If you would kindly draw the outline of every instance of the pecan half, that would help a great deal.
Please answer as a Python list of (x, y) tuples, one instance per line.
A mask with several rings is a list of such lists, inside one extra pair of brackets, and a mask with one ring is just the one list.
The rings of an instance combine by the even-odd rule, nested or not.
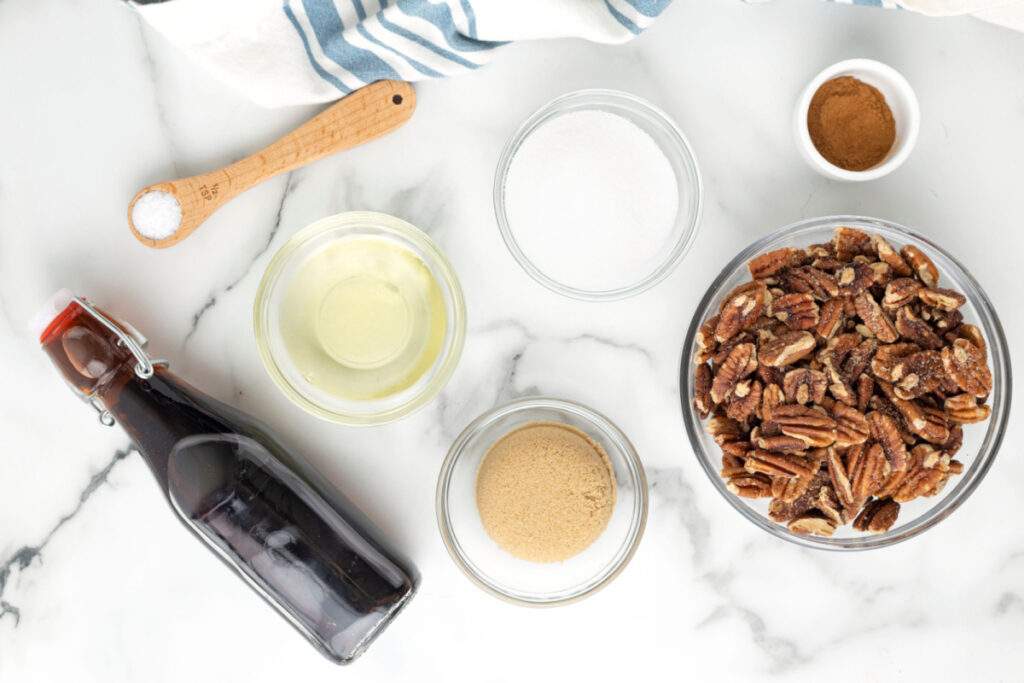
[(911, 278), (898, 278), (890, 282), (886, 287), (882, 302), (883, 307), (891, 309), (895, 309), (911, 303), (916, 299), (923, 286), (918, 280)]
[(881, 446), (892, 469), (898, 471), (906, 468), (908, 455), (896, 421), (890, 415), (877, 411), (872, 411), (867, 416), (871, 432), (871, 437)]
[(845, 465), (839, 453), (832, 448), (828, 448), (826, 462), (833, 489), (844, 508), (850, 509), (859, 506), (853, 491), (853, 487)]
[(906, 400), (914, 399), (936, 390), (941, 384), (946, 371), (943, 366), (942, 356), (937, 351), (929, 350), (915, 353), (900, 359), (893, 368), (892, 373), (895, 378), (894, 391), (897, 396)]
[(784, 376), (783, 387), (787, 401), (803, 404), (814, 403), (822, 403), (828, 383), (828, 379), (824, 373), (806, 368), (800, 368), (788, 371)]
[(762, 392), (762, 384), (757, 380), (747, 380), (736, 383), (726, 406), (726, 413), (729, 417), (742, 423), (751, 418), (760, 407)]
[(751, 433), (751, 442), (758, 448), (764, 450), (782, 452), (794, 452), (798, 453), (806, 450), (807, 444), (801, 439), (783, 434), (764, 435), (759, 427), (755, 427)]
[(894, 375), (896, 367), (902, 359), (921, 350), (918, 345), (910, 343), (898, 343), (879, 346), (872, 359), (871, 366), (871, 372), (879, 379), (892, 384), (900, 378)]
[(873, 241), (878, 258), (883, 262), (889, 265), (895, 275), (899, 277), (907, 277), (913, 274), (913, 270), (903, 257), (902, 258), (884, 238), (878, 235), (873, 235)]
[(760, 473), (774, 477), (812, 477), (818, 468), (818, 464), (801, 455), (790, 453), (780, 453), (758, 449), (748, 454), (745, 464), (745, 469), (751, 473)]
[(802, 440), (808, 447), (821, 448), (831, 445), (835, 441), (836, 433), (836, 422), (821, 410), (794, 404), (786, 404), (776, 407), (772, 412), (772, 420), (783, 434)]
[(720, 307), (719, 318), (714, 334), (715, 340), (721, 343), (730, 339), (741, 331), (752, 326), (759, 318), (764, 309), (767, 295), (767, 289), (763, 283), (751, 282), (737, 287), (727, 296)]
[(758, 474), (746, 474), (732, 477), (728, 481), (726, 485), (729, 491), (738, 496), (746, 498), (763, 498), (771, 496), (771, 487), (772, 483), (770, 478), (764, 475)]
[(941, 309), (945, 311), (953, 311), (958, 309), (966, 303), (966, 297), (960, 293), (950, 289), (937, 288), (933, 289), (923, 289), (919, 289), (918, 297), (925, 305)]
[(943, 444), (949, 439), (950, 433), (949, 425), (942, 411), (923, 407), (915, 401), (902, 399), (895, 395), (889, 397), (893, 405), (899, 410), (908, 429), (926, 441), (935, 444)]
[(748, 262), (748, 269), (754, 279), (763, 279), (773, 276), (788, 268), (799, 265), (805, 260), (806, 256), (805, 252), (799, 249), (791, 248), (781, 248), (758, 256)]
[(839, 286), (839, 291), (841, 296), (855, 296), (867, 290), (875, 282), (875, 273), (869, 265), (860, 263), (855, 263), (842, 267), (836, 275), (837, 282)]
[(821, 337), (826, 340), (835, 336), (841, 328), (845, 320), (844, 309), (844, 301), (837, 299), (831, 299), (819, 305), (819, 320), (815, 331)]
[(783, 277), (783, 281), (789, 291), (794, 292), (811, 294), (816, 300), (823, 301), (839, 296), (839, 288), (834, 277), (830, 274), (813, 266), (802, 266), (789, 269)]
[(835, 445), (841, 448), (863, 443), (867, 440), (871, 433), (871, 429), (866, 416), (858, 410), (838, 401), (832, 408), (832, 415), (836, 424)]
[(853, 299), (857, 313), (873, 336), (883, 343), (891, 343), (896, 341), (899, 336), (895, 326), (869, 292), (862, 292)]
[(850, 478), (854, 498), (858, 500), (865, 500), (881, 488), (890, 475), (891, 467), (881, 446), (876, 443), (870, 445), (866, 443), (853, 446), (847, 450), (845, 458), (847, 471)]
[(928, 323), (924, 321), (913, 312), (909, 306), (904, 306), (897, 311), (895, 327), (900, 336), (907, 341), (915, 343), (924, 348), (931, 349), (939, 349), (943, 347), (943, 341), (935, 332)]
[(832, 244), (835, 252), (835, 257), (841, 261), (849, 261), (858, 255), (874, 253), (874, 246), (870, 235), (863, 231), (845, 226), (836, 228)]
[(918, 247), (911, 245), (906, 245), (901, 250), (901, 254), (913, 269), (921, 281), (928, 287), (936, 287), (939, 280), (939, 275), (938, 270), (930, 258), (923, 253)]
[(756, 370), (757, 365), (756, 356), (756, 349), (754, 345), (749, 343), (737, 344), (732, 350), (715, 373), (710, 391), (710, 397), (716, 403), (721, 403), (730, 395), (736, 384)]
[(854, 521), (853, 525), (855, 529), (872, 533), (881, 533), (889, 530), (897, 519), (900, 509), (900, 504), (888, 498), (873, 500), (866, 504)]
[(712, 373), (710, 368), (705, 362), (696, 367), (694, 379), (694, 406), (701, 419), (707, 418), (714, 406), (710, 394), (712, 382)]
[(805, 494), (809, 488), (813, 480), (813, 476), (808, 477), (778, 477), (772, 480), (772, 496), (784, 503), (792, 503)]
[(813, 335), (805, 331), (793, 331), (779, 336), (762, 345), (758, 358), (762, 364), (774, 367), (780, 367), (789, 365), (811, 354), (814, 350), (816, 343)]
[(979, 405), (975, 396), (965, 393), (947, 398), (944, 403), (944, 410), (948, 419), (959, 424), (975, 423), (987, 420), (991, 413), (991, 408), (985, 404)]
[(834, 521), (814, 512), (808, 512), (799, 516), (788, 523), (788, 528), (791, 532), (806, 535), (811, 535), (823, 537), (828, 537), (832, 536), (838, 526)]
[(941, 354), (942, 364), (949, 375), (963, 391), (978, 397), (985, 397), (992, 391), (992, 375), (987, 365), (984, 353), (976, 346), (966, 339), (961, 338), (955, 340), (952, 345), (943, 349)]
[(790, 293), (778, 297), (773, 300), (771, 308), (773, 316), (784, 323), (790, 330), (808, 330), (816, 328), (819, 321), (819, 307), (810, 294), (804, 293)]
[(979, 328), (973, 324), (963, 323), (954, 329), (947, 332), (945, 335), (946, 340), (951, 344), (958, 338), (963, 338), (975, 345), (983, 354), (987, 353), (987, 346), (983, 336)]

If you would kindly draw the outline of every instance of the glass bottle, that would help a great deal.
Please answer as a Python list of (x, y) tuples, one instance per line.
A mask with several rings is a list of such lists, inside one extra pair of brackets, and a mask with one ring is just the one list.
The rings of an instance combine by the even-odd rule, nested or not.
[(414, 570), (373, 537), (363, 516), (303, 463), (288, 452), (256, 419), (193, 388), (170, 371), (164, 362), (152, 362), (145, 354), (132, 327), (116, 323), (83, 299), (58, 294), (56, 308), (67, 302), (39, 335), (42, 347), (70, 386), (99, 411), (104, 424), (118, 423), (130, 436), (153, 473), (174, 511), (184, 524), (326, 656), (339, 664), (355, 659), (413, 596), (417, 580)]

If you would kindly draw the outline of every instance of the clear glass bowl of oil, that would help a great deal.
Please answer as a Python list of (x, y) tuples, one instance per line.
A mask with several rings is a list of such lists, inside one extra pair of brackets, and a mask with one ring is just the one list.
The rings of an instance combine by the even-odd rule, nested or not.
[(433, 398), (449, 379), (461, 354), (465, 333), (465, 306), (459, 282), (449, 263), (429, 237), (411, 224), (389, 215), (371, 212), (349, 212), (322, 219), (298, 232), (273, 257), (261, 281), (254, 307), (255, 334), (261, 359), (274, 381), (290, 399), (312, 414), (328, 420), (351, 425), (378, 424), (404, 417)]

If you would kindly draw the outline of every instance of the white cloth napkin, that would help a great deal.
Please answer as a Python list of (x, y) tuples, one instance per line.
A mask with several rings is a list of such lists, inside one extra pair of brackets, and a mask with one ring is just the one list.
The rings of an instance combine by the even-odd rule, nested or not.
[(382, 77), (412, 81), (451, 75), (483, 66), (507, 41), (572, 36), (604, 43), (622, 43), (638, 35), (668, 6), (672, 0), (169, 0), (161, 2), (132, 2), (150, 25), (228, 84), (235, 86), (264, 107), (330, 101)]

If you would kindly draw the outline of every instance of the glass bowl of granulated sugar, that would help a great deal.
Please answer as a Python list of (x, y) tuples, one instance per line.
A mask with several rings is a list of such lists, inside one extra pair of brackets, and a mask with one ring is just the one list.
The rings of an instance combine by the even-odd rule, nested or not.
[(665, 113), (642, 99), (627, 93), (608, 90), (582, 90), (556, 98), (529, 117), (507, 143), (497, 166), (494, 189), (495, 211), (502, 237), (514, 257), (528, 274), (551, 290), (576, 299), (599, 301), (626, 298), (648, 289), (664, 279), (685, 256), (696, 235), (701, 213), (702, 182), (695, 157), (685, 136)]

